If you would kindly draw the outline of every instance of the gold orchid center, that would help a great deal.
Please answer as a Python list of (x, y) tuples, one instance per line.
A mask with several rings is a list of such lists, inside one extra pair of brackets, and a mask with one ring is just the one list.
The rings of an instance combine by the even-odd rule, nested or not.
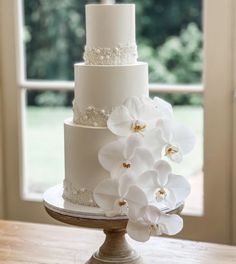
[(126, 162), (122, 162), (124, 163), (122, 164), (124, 168), (128, 168), (127, 169), (131, 167), (131, 163)]
[(179, 152), (177, 151), (179, 151), (177, 147), (173, 146), (168, 146), (165, 151), (165, 155), (170, 157), (171, 156), (177, 153)]
[(146, 124), (143, 124), (137, 120), (132, 124), (132, 130), (136, 133), (143, 132), (145, 130), (146, 126)]
[(164, 189), (161, 189), (157, 190), (155, 194), (156, 198), (161, 198), (162, 200), (166, 198), (167, 194), (165, 190)]
[(150, 236), (151, 234), (155, 234), (157, 229), (157, 225), (153, 224), (150, 224), (149, 227), (149, 232)]
[(125, 200), (120, 200), (118, 204), (119, 204), (120, 208), (121, 207), (127, 204), (127, 201)]

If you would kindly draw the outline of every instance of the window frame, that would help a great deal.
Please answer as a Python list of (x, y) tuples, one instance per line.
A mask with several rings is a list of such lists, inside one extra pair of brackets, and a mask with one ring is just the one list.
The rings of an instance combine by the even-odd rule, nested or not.
[[(232, 177), (231, 181), (232, 185), (232, 224), (231, 222), (232, 228), (232, 242), (235, 246), (236, 244), (236, 75), (234, 74), (236, 70), (236, 15), (235, 15), (232, 22), (233, 26), (233, 54), (233, 67), (232, 71), (233, 77), (233, 122), (232, 139), (233, 143), (232, 158)], [(233, 6), (234, 14), (236, 14), (236, 3), (234, 2), (233, 1)]]
[[(204, 145), (204, 168), (206, 177), (204, 177), (204, 206), (206, 214), (202, 217), (184, 216), (185, 224), (184, 230), (178, 237), (197, 240), (227, 243), (236, 242), (236, 221), (233, 222), (232, 217), (236, 220), (236, 205), (232, 201), (236, 191), (236, 179), (232, 177), (232, 160), (236, 159), (235, 154), (231, 160), (227, 157), (228, 152), (236, 153), (236, 140), (234, 135), (234, 150), (232, 144), (232, 132), (233, 104), (232, 100), (233, 88), (232, 54), (233, 50), (232, 40), (233, 26), (232, 22), (236, 12), (233, 6), (233, 0), (218, 1), (210, 0), (204, 0), (204, 51), (205, 55), (204, 72), (204, 120), (209, 120), (205, 123), (204, 134), (204, 140), (208, 143)], [(29, 81), (25, 79), (24, 50), (22, 42), (22, 32), (19, 27), (22, 23), (22, 12), (20, 0), (1, 0), (0, 5), (0, 20), (2, 39), (0, 43), (2, 80), (0, 90), (3, 96), (3, 124), (2, 131), (3, 137), (4, 163), (5, 209), (5, 218), (10, 219), (38, 222), (55, 223), (46, 213), (41, 202), (22, 200), (21, 188), (24, 169), (24, 147), (23, 136), (24, 132), (22, 122), (24, 118), (23, 113), (24, 94), (27, 89), (32, 90), (37, 89), (48, 90), (73, 90), (73, 82)], [(190, 90), (184, 85), (171, 85), (151, 84), (149, 90), (161, 93), (165, 92), (186, 93), (203, 93), (203, 85), (192, 85)], [(219, 137), (223, 143), (223, 150), (219, 148), (211, 131), (217, 126)], [(216, 204), (214, 197), (216, 184), (222, 188), (222, 199)], [(224, 114), (217, 108), (218, 104), (224, 110)], [(221, 87), (225, 87), (224, 91)]]
[[(3, 121), (2, 108), (3, 110), (2, 104), (2, 100), (1, 85), (0, 88), (0, 219), (4, 217), (4, 194), (3, 177), (3, 140), (2, 142), (3, 137), (2, 133), (3, 127), (2, 128)], [(1, 78), (1, 73), (0, 75), (0, 80)], [(0, 59), (1, 61), (1, 57), (0, 55)], [(0, 35), (1, 37), (1, 33)]]

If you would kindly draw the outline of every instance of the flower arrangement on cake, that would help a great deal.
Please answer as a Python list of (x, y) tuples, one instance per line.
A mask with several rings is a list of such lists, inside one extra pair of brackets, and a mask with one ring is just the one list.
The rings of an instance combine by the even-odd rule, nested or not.
[(183, 159), (185, 154), (187, 154), (193, 149), (195, 142), (195, 135), (191, 129), (175, 120), (172, 107), (169, 103), (160, 98), (156, 97), (153, 99), (144, 96), (138, 97), (134, 96), (125, 100), (123, 104), (115, 108), (111, 113), (107, 121), (107, 126), (110, 131), (117, 136), (117, 140), (109, 143), (105, 145), (99, 150), (98, 157), (100, 163), (103, 168), (110, 173), (110, 178), (106, 178), (97, 185), (93, 193), (94, 199), (98, 206), (102, 208), (108, 217), (112, 217), (122, 215), (128, 215), (127, 232), (131, 238), (143, 242), (147, 241), (150, 237), (163, 234), (174, 235), (181, 231), (183, 227), (183, 219), (178, 215), (165, 213), (165, 208), (169, 210), (174, 209), (182, 203), (186, 199), (190, 192), (190, 186), (187, 180), (183, 176), (174, 174), (169, 161), (180, 163)]

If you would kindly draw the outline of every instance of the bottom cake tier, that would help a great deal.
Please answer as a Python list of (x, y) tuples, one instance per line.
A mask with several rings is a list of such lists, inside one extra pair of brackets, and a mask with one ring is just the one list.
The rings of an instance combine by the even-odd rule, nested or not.
[(65, 175), (63, 197), (71, 202), (78, 204), (89, 206), (96, 206), (93, 197), (93, 191), (97, 184), (110, 175), (103, 169), (99, 163), (98, 158), (98, 152), (100, 148), (111, 141), (115, 140), (115, 136), (106, 128), (81, 126), (73, 123), (72, 119), (69, 119), (64, 122), (64, 133), (65, 155)]

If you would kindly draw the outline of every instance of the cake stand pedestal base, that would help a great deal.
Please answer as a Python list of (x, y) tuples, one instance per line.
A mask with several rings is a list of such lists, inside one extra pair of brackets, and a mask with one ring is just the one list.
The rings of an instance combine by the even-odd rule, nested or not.
[(59, 213), (57, 209), (51, 207), (44, 201), (45, 209), (50, 216), (59, 221), (76, 226), (94, 228), (102, 228), (106, 236), (104, 243), (101, 246), (98, 251), (94, 253), (90, 259), (85, 264), (143, 264), (142, 258), (138, 254), (128, 243), (125, 237), (126, 231), (127, 219), (118, 217), (119, 218), (108, 218), (104, 216), (90, 216), (92, 215), (84, 216), (81, 212), (77, 212), (77, 217), (76, 215), (72, 215), (68, 212)]
[(103, 244), (97, 252), (93, 254), (89, 261), (86, 262), (86, 264), (106, 264), (110, 263), (115, 264), (142, 264), (143, 262), (140, 256), (131, 247), (127, 242), (125, 238), (126, 229), (114, 229), (112, 230), (104, 230), (104, 232), (106, 236), (106, 238)]
[[(96, 208), (78, 205), (69, 202), (62, 197), (63, 187), (60, 185), (51, 188), (45, 193), (43, 199), (45, 208), (48, 214), (55, 219), (61, 222), (80, 227), (96, 228), (103, 229), (106, 236), (104, 243), (92, 256), (85, 264), (142, 264), (144, 263), (142, 259), (128, 243), (125, 238), (126, 228), (128, 220), (126, 216), (106, 217), (104, 213), (100, 208)], [(169, 213), (179, 213), (183, 208), (182, 204), (174, 210), (162, 209)]]

